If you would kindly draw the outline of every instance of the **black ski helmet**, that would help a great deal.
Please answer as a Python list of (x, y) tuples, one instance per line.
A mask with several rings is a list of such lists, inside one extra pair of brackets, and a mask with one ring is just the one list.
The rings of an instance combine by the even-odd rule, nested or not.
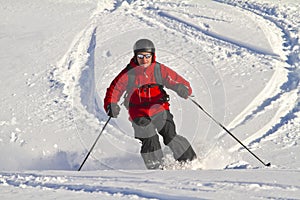
[(135, 54), (138, 52), (146, 52), (155, 53), (155, 48), (153, 42), (147, 39), (142, 39), (138, 40), (135, 44), (134, 43), (133, 50)]

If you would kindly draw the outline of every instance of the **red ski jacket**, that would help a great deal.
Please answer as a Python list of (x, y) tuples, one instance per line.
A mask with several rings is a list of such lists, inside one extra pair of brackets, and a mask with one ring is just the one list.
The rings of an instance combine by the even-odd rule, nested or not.
[[(148, 116), (150, 117), (161, 112), (165, 110), (169, 110), (169, 104), (167, 100), (161, 101), (166, 94), (165, 91), (158, 87), (154, 73), (154, 70), (156, 63), (154, 54), (152, 64), (148, 67), (139, 66), (134, 62), (134, 58), (131, 59), (130, 64), (133, 67), (130, 69), (135, 71), (135, 75), (134, 86), (130, 91), (126, 91), (128, 95), (125, 98), (125, 102), (129, 102), (128, 110), (130, 118), (128, 119), (133, 120), (139, 117)], [(110, 103), (118, 103), (120, 99), (123, 94), (128, 88), (128, 68), (124, 68), (116, 77), (111, 83), (107, 90), (106, 95), (104, 99), (104, 108), (107, 113), (107, 108)], [(184, 84), (189, 90), (189, 95), (191, 95), (192, 91), (191, 87), (188, 81), (171, 69), (164, 65), (160, 63), (160, 67), (162, 79), (162, 84), (167, 88), (175, 91), (177, 87), (177, 84)]]

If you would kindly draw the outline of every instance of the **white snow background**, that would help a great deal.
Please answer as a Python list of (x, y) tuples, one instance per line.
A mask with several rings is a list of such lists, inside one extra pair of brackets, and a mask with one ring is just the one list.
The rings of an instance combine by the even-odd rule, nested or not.
[[(295, 0), (214, 0), (59, 0), (0, 0), (0, 64), (1, 68), (0, 157), (0, 199), (9, 199), (193, 199), (300, 199), (300, 163), (299, 159), (300, 141), (300, 101), (299, 97), (300, 63), (300, 2)], [(142, 38), (152, 39), (156, 46), (158, 60), (176, 71), (190, 81), (193, 89), (194, 100), (228, 129), (265, 163), (271, 162), (271, 167), (266, 167), (252, 155), (189, 100), (180, 99), (173, 91), (168, 91), (171, 96), (171, 111), (174, 115), (178, 133), (188, 138), (198, 155), (198, 159), (186, 166), (180, 167), (173, 161), (168, 148), (163, 146), (166, 157), (166, 170), (146, 170), (139, 153), (140, 145), (133, 137), (133, 131), (126, 110), (123, 106), (119, 117), (110, 121), (81, 171), (77, 171), (108, 118), (103, 109), (103, 99), (107, 88), (112, 80), (128, 62), (132, 56), (132, 47), (135, 41)]]

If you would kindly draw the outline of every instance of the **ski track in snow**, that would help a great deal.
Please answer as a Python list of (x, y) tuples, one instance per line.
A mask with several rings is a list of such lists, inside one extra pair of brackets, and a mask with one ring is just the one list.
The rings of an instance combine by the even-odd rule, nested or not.
[[(148, 173), (135, 171), (135, 173), (143, 173), (143, 176), (133, 176), (133, 174), (120, 171), (113, 171), (115, 172), (106, 171), (105, 175), (95, 175), (92, 173), (88, 173), (77, 175), (56, 174), (48, 175), (40, 172), (22, 173), (0, 173), (0, 185), (7, 188), (11, 187), (23, 189), (34, 188), (38, 188), (44, 190), (56, 191), (58, 193), (65, 191), (73, 192), (74, 194), (87, 193), (95, 193), (104, 197), (110, 197), (118, 199), (156, 199), (165, 200), (172, 199), (176, 200), (187, 199), (210, 199), (209, 197), (217, 192), (220, 198), (230, 194), (232, 198), (245, 198), (248, 192), (252, 192), (252, 197), (266, 199), (272, 198), (279, 199), (287, 197), (296, 197), (300, 190), (300, 186), (291, 185), (286, 181), (279, 183), (271, 183), (272, 178), (265, 180), (253, 180), (246, 175), (248, 174), (240, 170), (239, 175), (245, 175), (246, 177), (240, 176), (239, 181), (232, 181), (228, 180), (221, 174), (214, 180), (206, 181), (206, 177), (202, 178), (196, 178), (204, 175), (200, 172), (195, 172), (196, 176), (185, 178), (185, 177), (173, 179), (172, 174), (161, 180), (159, 172)], [(216, 177), (217, 171), (210, 171), (211, 176)], [(268, 173), (271, 175), (274, 173), (280, 173), (280, 171), (269, 171), (264, 173)], [(295, 175), (296, 171), (289, 171), (289, 175)], [(234, 194), (230, 191), (234, 188), (235, 192)], [(178, 194), (175, 197), (171, 191)], [(179, 189), (181, 194), (176, 193)], [(282, 196), (275, 196), (280, 193)], [(230, 174), (232, 172), (228, 171), (226, 173)], [(201, 197), (205, 194), (205, 198)], [(161, 187), (157, 188), (158, 184)], [(178, 184), (179, 179), (180, 183)]]
[(277, 58), (278, 55), (268, 51), (252, 46), (248, 44), (244, 44), (241, 42), (233, 40), (235, 39), (228, 38), (224, 36), (218, 34), (204, 29), (200, 27), (179, 18), (168, 13), (163, 11), (159, 11), (158, 14), (160, 16), (172, 20), (170, 21), (175, 21), (182, 24), (187, 27), (189, 27), (192, 29), (194, 29), (204, 34), (217, 40), (222, 41), (226, 43), (231, 44), (238, 47), (243, 48), (256, 53), (259, 54), (265, 55), (276, 56)]
[[(243, 2), (238, 4), (232, 1), (214, 0), (221, 3), (226, 3), (229, 5), (236, 6), (255, 14), (272, 23), (283, 33), (284, 44), (284, 48), (287, 53), (287, 59), (284, 66), (278, 66), (279, 68), (285, 68), (287, 75), (287, 80), (278, 86), (272, 83), (272, 85), (280, 88), (279, 92), (272, 95), (267, 94), (262, 103), (253, 101), (251, 105), (248, 106), (252, 108), (247, 110), (247, 115), (238, 117), (239, 123), (235, 124), (232, 129), (244, 124), (253, 119), (258, 115), (263, 114), (271, 105), (276, 104), (282, 105), (287, 104), (291, 104), (290, 108), (284, 109), (276, 114), (271, 123), (266, 124), (266, 126), (259, 131), (243, 141), (251, 146), (255, 145), (274, 133), (282, 127), (296, 118), (296, 113), (300, 112), (299, 86), (300, 75), (299, 62), (300, 61), (299, 54), (300, 43), (299, 42), (299, 35), (292, 35), (293, 31), (297, 29), (296, 25), (284, 19), (285, 17), (279, 18), (277, 8), (271, 8), (265, 5), (253, 4), (247, 2)], [(238, 144), (230, 150), (232, 151), (238, 149)], [(274, 77), (276, 81), (280, 80), (280, 73), (279, 77)], [(272, 88), (267, 88), (267, 90), (272, 91)], [(280, 69), (279, 73), (284, 72)]]

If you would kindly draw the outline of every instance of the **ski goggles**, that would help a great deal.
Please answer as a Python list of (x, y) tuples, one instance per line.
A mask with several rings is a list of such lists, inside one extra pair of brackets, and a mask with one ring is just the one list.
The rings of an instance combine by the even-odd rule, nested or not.
[(152, 54), (144, 54), (146, 55), (142, 54), (139, 54), (138, 53), (137, 58), (141, 59), (145, 58), (148, 59), (152, 57)]

